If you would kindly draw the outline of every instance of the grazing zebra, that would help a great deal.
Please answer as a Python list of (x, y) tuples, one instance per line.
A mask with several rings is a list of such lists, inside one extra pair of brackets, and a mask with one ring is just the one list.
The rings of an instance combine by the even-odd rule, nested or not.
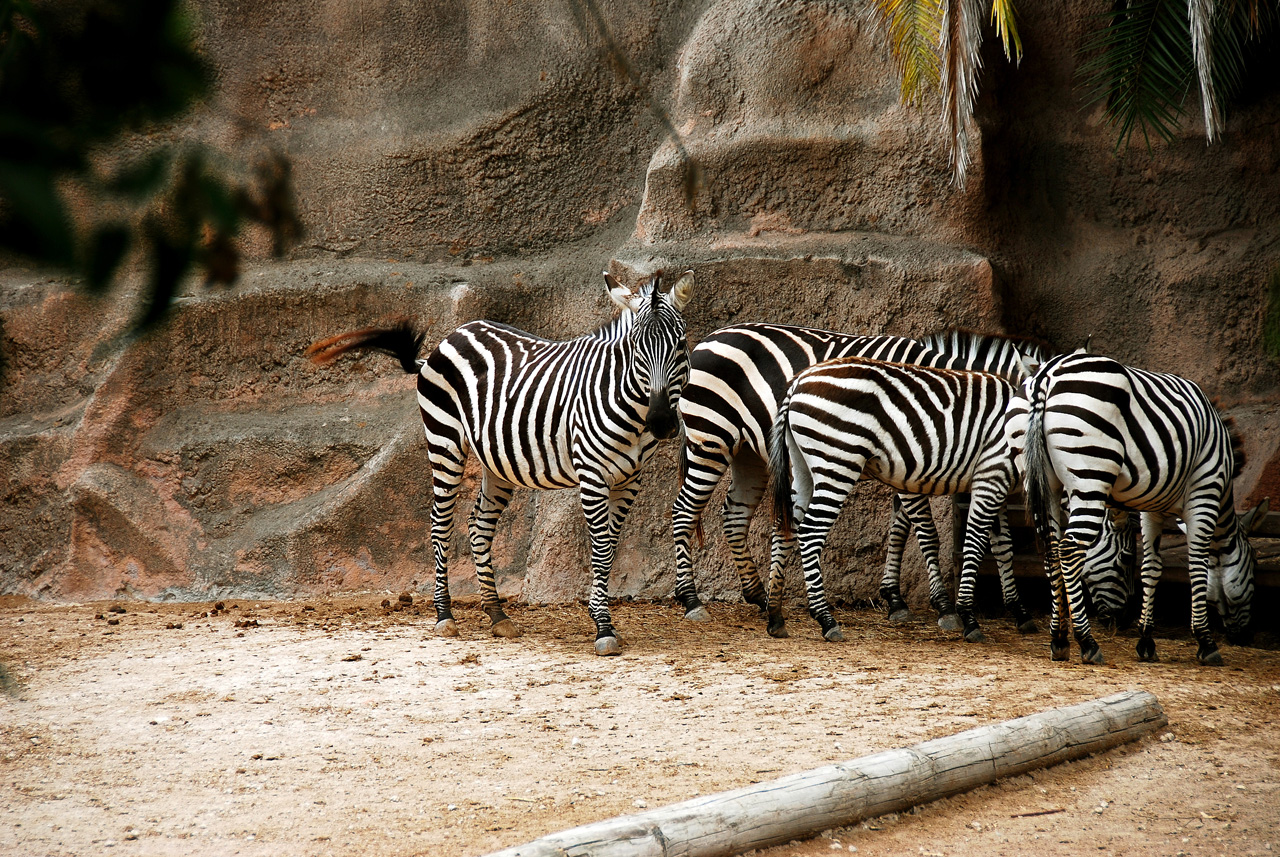
[(521, 633), (502, 610), (494, 581), (490, 554), (496, 523), (516, 487), (543, 489), (579, 487), (590, 536), (593, 585), (588, 610), (597, 627), (595, 649), (601, 656), (621, 653), (607, 603), (607, 587), (620, 530), (637, 494), (641, 469), (660, 440), (675, 436), (679, 426), (675, 407), (688, 375), (688, 351), (682, 311), (692, 294), (693, 271), (685, 271), (672, 286), (664, 287), (658, 274), (633, 292), (605, 273), (610, 298), (622, 308), (620, 317), (596, 331), (564, 343), (545, 340), (504, 325), (482, 320), (465, 324), (444, 339), (424, 362), (416, 359), (424, 337), (407, 326), (357, 331), (314, 344), (308, 351), (314, 361), (326, 362), (349, 350), (370, 350), (395, 355), (405, 372), (418, 374), (417, 393), (432, 466), (433, 500), (431, 513), (438, 634), (456, 636), (448, 586), (447, 557), (453, 531), (454, 509), (468, 453), (474, 451), (482, 467), (481, 486), (470, 521), (470, 542), (485, 610), (496, 636), (515, 637)]
[(1161, 570), (1157, 541), (1165, 516), (1178, 513), (1186, 524), (1193, 633), (1198, 641), (1197, 660), (1209, 666), (1223, 663), (1209, 628), (1206, 609), (1211, 586), (1210, 562), (1222, 566), (1214, 594), (1230, 640), (1243, 639), (1249, 625), (1256, 558), (1246, 536), (1247, 526), (1234, 511), (1233, 481), (1243, 462), (1237, 434), (1196, 385), (1176, 375), (1145, 372), (1100, 356), (1077, 353), (1050, 359), (1026, 385), (1030, 410), (1026, 438), (1026, 486), (1028, 499), (1046, 548), (1046, 567), (1052, 583), (1051, 657), (1063, 661), (1070, 655), (1066, 623), (1069, 617), (1085, 663), (1103, 663), (1103, 655), (1092, 635), (1081, 592), (1081, 562), (1087, 548), (1097, 541), (1109, 503), (1142, 513), (1142, 608), (1137, 649), (1140, 660), (1156, 660), (1153, 636), (1154, 590)]
[[(772, 432), (769, 464), (773, 479), (775, 508), (783, 536), (793, 533), (799, 540), (810, 613), (819, 623), (827, 641), (844, 638), (825, 598), (820, 558), (827, 537), (856, 482), (865, 474), (906, 493), (940, 495), (970, 490), (971, 499), (962, 554), (957, 606), (967, 639), (977, 630), (973, 598), (977, 567), (987, 550), (990, 533), (1017, 477), (1014, 456), (1006, 439), (1006, 413), (1017, 392), (1010, 382), (989, 373), (845, 358), (822, 363), (797, 374), (779, 408)], [(781, 621), (780, 599), (782, 578), (780, 572), (769, 581), (769, 624)]]
[(1139, 527), (1138, 516), (1123, 510), (1111, 509), (1105, 519), (1099, 540), (1090, 550), (1083, 571), (1083, 588), (1088, 615), (1121, 628), (1132, 619), (1129, 609), (1134, 592), (1137, 573), (1136, 557)]
[[(1027, 340), (960, 331), (938, 334), (923, 341), (893, 336), (857, 336), (816, 329), (753, 322), (712, 332), (692, 351), (690, 378), (678, 407), (686, 430), (681, 459), (682, 480), (671, 512), (677, 572), (676, 596), (691, 619), (707, 619), (694, 585), (691, 544), (701, 533), (701, 517), (726, 469), (731, 471), (730, 486), (723, 507), (723, 527), (740, 580), (744, 600), (765, 610), (767, 603), (765, 591), (747, 546), (748, 523), (766, 490), (768, 443), (778, 406), (792, 378), (803, 369), (829, 359), (852, 355), (888, 361), (988, 370), (1019, 383), (1026, 375), (1025, 361), (1041, 361), (1049, 356), (1044, 347)], [(896, 504), (881, 592), (893, 619), (905, 618), (907, 608), (901, 596), (899, 578), (901, 552), (913, 523), (929, 570), (931, 605), (940, 613), (939, 625), (950, 630), (960, 627), (938, 564), (938, 537), (926, 497), (903, 495)], [(1006, 604), (1024, 631), (1036, 629), (1013, 587), (1006, 527), (1002, 527), (994, 541)], [(790, 545), (774, 537), (771, 550), (770, 577), (780, 573)]]

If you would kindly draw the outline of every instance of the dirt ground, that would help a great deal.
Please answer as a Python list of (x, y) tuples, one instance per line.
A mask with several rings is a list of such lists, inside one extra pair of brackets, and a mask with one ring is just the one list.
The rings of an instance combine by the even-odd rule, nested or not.
[(813, 857), (841, 851), (872, 855), (1268, 855), (1280, 850), (1280, 651), (1224, 646), (1225, 668), (1199, 668), (1189, 636), (1158, 639), (1161, 664), (1137, 664), (1131, 636), (1102, 637), (1108, 667), (1050, 663), (1046, 635), (1023, 639), (1006, 619), (983, 623), (991, 642), (968, 646), (926, 622), (893, 627), (875, 611), (841, 611), (848, 643), (823, 643), (813, 622), (793, 611), (791, 639), (768, 639), (752, 608), (715, 603), (712, 625), (685, 624), (670, 604), (618, 603), (613, 610), (626, 647), (621, 659), (596, 658), (585, 606), (509, 606), (525, 633), (517, 642), (492, 638), (474, 604), (459, 609), (460, 639), (435, 638), (429, 604), (401, 608), (394, 593), (368, 593), (307, 601), (188, 604), (113, 603), (58, 605), (0, 598), (0, 656), (9, 690), (0, 697), (0, 852), (5, 855), (480, 855), (568, 827), (744, 785), (1127, 689), (1149, 689), (1164, 706), (1170, 725), (1136, 744), (760, 853), (769, 857)]

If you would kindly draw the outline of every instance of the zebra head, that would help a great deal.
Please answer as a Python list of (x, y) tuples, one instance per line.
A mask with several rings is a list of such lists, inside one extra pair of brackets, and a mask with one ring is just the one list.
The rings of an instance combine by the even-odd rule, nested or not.
[(627, 338), (632, 346), (631, 380), (648, 399), (645, 421), (645, 429), (657, 439), (672, 438), (680, 428), (676, 405), (688, 375), (688, 350), (684, 321), (680, 311), (687, 305), (693, 289), (693, 270), (681, 274), (672, 286), (664, 286), (659, 272), (635, 291), (623, 286), (606, 271), (605, 276), (611, 299), (634, 316)]
[(1112, 509), (1107, 512), (1098, 540), (1086, 553), (1083, 568), (1083, 578), (1086, 600), (1090, 613), (1099, 619), (1120, 625), (1128, 619), (1127, 613), (1135, 588), (1137, 568), (1138, 514)]
[[(1247, 536), (1264, 522), (1269, 510), (1269, 500), (1264, 499), (1262, 503), (1236, 517), (1235, 534), (1227, 539), (1215, 568), (1211, 568), (1208, 598), (1215, 606), (1222, 619), (1227, 638), (1234, 644), (1247, 644), (1250, 640), (1251, 604), (1255, 586), (1256, 553)], [(1227, 514), (1234, 515), (1234, 509), (1228, 509)]]

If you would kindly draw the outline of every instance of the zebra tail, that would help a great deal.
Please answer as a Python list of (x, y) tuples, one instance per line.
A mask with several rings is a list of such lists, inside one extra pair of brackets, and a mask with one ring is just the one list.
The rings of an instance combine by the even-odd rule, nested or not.
[(769, 445), (770, 495), (773, 503), (775, 525), (782, 537), (789, 538), (794, 535), (795, 519), (792, 498), (792, 472), (788, 439), (788, 401), (784, 399), (773, 424)]
[(1047, 395), (1045, 389), (1046, 379), (1041, 373), (1033, 377), (1031, 384), (1028, 421), (1025, 440), (1025, 487), (1028, 505), (1031, 511), (1036, 529), (1046, 547), (1049, 543), (1050, 525), (1050, 501), (1056, 499), (1050, 486), (1049, 470), (1050, 464), (1048, 459), (1044, 429), (1044, 417)]
[(416, 361), (426, 337), (426, 331), (417, 331), (409, 320), (402, 320), (390, 328), (366, 328), (341, 334), (314, 343), (303, 352), (316, 365), (326, 365), (348, 351), (370, 351), (387, 355), (396, 359), (406, 374), (416, 374), (419, 369)]

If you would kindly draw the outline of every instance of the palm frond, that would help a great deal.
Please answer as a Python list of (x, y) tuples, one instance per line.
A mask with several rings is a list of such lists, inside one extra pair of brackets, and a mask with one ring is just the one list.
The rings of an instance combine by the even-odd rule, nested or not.
[(943, 12), (940, 0), (876, 0), (871, 6), (888, 43), (889, 49), (901, 81), (901, 101), (907, 104), (919, 104), (926, 93), (937, 88), (939, 84), (941, 63), (939, 49)]
[(1187, 6), (1192, 49), (1201, 97), (1207, 139), (1210, 144), (1221, 131), (1222, 117), (1214, 84), (1214, 35), (1217, 15), (1215, 0), (1188, 0)]
[(1022, 43), (1017, 29), (1016, 18), (1013, 0), (992, 0), (991, 11), (991, 21), (1002, 43), (1007, 60), (1019, 65), (1023, 54)]
[(1083, 52), (1091, 55), (1079, 68), (1080, 81), (1088, 91), (1088, 104), (1105, 103), (1105, 116), (1109, 125), (1119, 129), (1117, 149), (1128, 145), (1135, 130), (1140, 130), (1150, 148), (1152, 132), (1167, 142), (1172, 140), (1184, 112), (1183, 105), (1195, 72), (1186, 0), (1117, 0), (1101, 30), (1085, 44)]
[(942, 116), (944, 129), (949, 138), (954, 185), (964, 188), (968, 165), (971, 161), (969, 131), (972, 124), (973, 107), (976, 95), (977, 73), (981, 65), (980, 49), (981, 35), (979, 8), (976, 0), (945, 0), (940, 51), (943, 60), (941, 72)]

